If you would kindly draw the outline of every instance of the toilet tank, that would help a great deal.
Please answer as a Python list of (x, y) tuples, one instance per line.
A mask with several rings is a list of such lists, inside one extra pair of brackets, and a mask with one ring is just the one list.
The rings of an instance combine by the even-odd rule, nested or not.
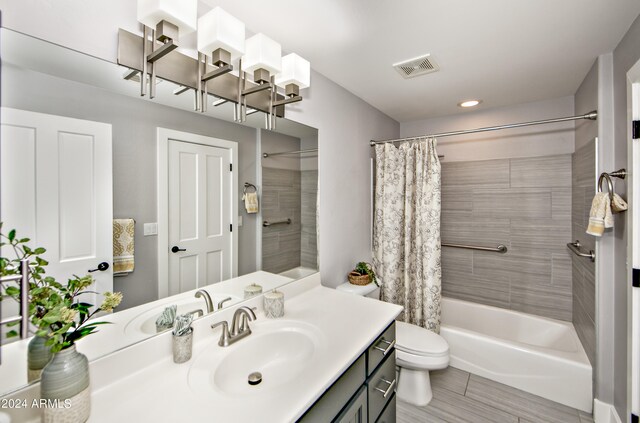
[(365, 296), (370, 298), (379, 299), (380, 293), (380, 289), (375, 283), (371, 283), (367, 285), (362, 286), (356, 285), (346, 282), (336, 287), (337, 290), (345, 292), (356, 295)]

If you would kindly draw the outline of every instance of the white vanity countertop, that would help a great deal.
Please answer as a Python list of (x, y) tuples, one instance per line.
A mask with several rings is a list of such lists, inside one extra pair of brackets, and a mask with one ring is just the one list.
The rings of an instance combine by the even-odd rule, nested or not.
[[(191, 361), (183, 364), (174, 364), (169, 356), (123, 379), (93, 391), (91, 422), (135, 421), (170, 422), (182, 421), (251, 422), (281, 422), (295, 421), (321, 396), (395, 318), (401, 312), (401, 307), (361, 297), (354, 296), (317, 285), (311, 289), (286, 301), (284, 319), (311, 324), (320, 329), (326, 344), (313, 358), (299, 377), (287, 384), (286, 389), (276, 394), (236, 395), (194, 393), (187, 383), (190, 366), (202, 350), (214, 344), (216, 349), (220, 330), (211, 330), (194, 345), (194, 353)], [(229, 354), (248, 337), (226, 348)], [(265, 319), (263, 313), (259, 313), (258, 320)]]
[[(279, 288), (285, 295), (285, 316), (281, 319), (266, 319), (262, 310), (262, 297), (257, 297), (242, 304), (258, 308), (258, 319), (250, 324), (254, 333), (226, 348), (217, 346), (221, 331), (209, 329), (211, 324), (225, 319), (230, 322), (235, 306), (194, 321), (194, 336), (193, 355), (190, 361), (182, 364), (173, 363), (171, 349), (171, 333), (164, 333), (90, 363), (92, 391), (92, 410), (89, 422), (200, 422), (239, 423), (246, 422), (277, 423), (292, 422), (301, 417), (386, 328), (403, 309), (399, 306), (341, 292), (321, 286), (319, 273)], [(200, 390), (190, 385), (195, 362), (213, 353), (216, 364), (255, 337), (268, 333), (269, 326), (289, 323), (293, 326), (308, 325), (318, 336), (315, 352), (296, 377), (277, 387), (251, 393), (230, 395), (220, 390), (215, 384), (206, 381), (208, 389)], [(38, 410), (22, 410), (14, 415), (14, 422), (39, 421)], [(11, 396), (15, 398), (38, 398), (37, 385)], [(255, 351), (256, 357), (265, 351)]]

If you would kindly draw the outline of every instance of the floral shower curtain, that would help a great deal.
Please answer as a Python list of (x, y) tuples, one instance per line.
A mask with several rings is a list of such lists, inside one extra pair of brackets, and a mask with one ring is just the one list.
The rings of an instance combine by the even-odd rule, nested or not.
[(441, 166), (437, 155), (435, 139), (429, 139), (421, 142), (404, 143), (397, 147), (390, 143), (380, 144), (375, 147), (376, 157), (376, 178), (373, 246), (374, 252), (374, 267), (382, 282), (381, 293), (382, 300), (404, 306), (405, 310), (401, 317), (404, 321), (421, 326), (438, 333), (440, 329), (441, 301), (441, 251), (440, 228), (441, 200)]

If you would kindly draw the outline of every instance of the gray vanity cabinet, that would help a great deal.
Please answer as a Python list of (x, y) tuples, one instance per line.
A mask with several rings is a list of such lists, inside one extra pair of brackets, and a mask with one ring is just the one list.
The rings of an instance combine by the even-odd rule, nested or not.
[(334, 421), (336, 423), (365, 423), (368, 421), (367, 392), (366, 388), (363, 385), (355, 396), (347, 406)]
[(395, 423), (396, 381), (395, 358), (395, 321), (383, 332), (351, 366), (323, 395), (303, 416), (298, 422), (311, 423)]

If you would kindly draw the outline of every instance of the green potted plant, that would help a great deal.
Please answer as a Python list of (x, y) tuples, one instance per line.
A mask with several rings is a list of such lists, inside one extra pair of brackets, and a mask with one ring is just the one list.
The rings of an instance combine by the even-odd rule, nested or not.
[[(43, 248), (32, 249), (28, 246), (29, 238), (17, 238), (15, 230), (10, 230), (7, 235), (0, 233), (0, 246), (8, 247), (14, 251), (16, 259), (0, 258), (0, 273), (4, 275), (15, 274), (18, 262), (23, 259), (29, 259), (30, 267), (29, 296), (29, 314), (31, 323), (37, 328), (34, 339), (39, 339), (51, 357), (42, 371), (41, 382), (41, 398), (46, 399), (70, 399), (72, 407), (45, 409), (45, 421), (87, 421), (90, 411), (89, 369), (87, 357), (76, 350), (75, 343), (82, 338), (96, 332), (99, 325), (110, 323), (91, 320), (98, 312), (110, 312), (119, 305), (122, 299), (122, 293), (106, 292), (100, 307), (81, 301), (80, 297), (85, 294), (96, 293), (88, 289), (93, 283), (93, 278), (89, 275), (81, 277), (75, 275), (65, 284), (59, 283), (53, 278), (44, 276), (44, 268), (48, 263), (41, 256), (47, 251)], [(16, 286), (6, 286), (0, 294), (0, 301), (9, 298), (19, 300), (21, 292)], [(7, 336), (16, 336), (15, 330)]]
[(375, 273), (375, 272), (370, 264), (366, 262), (358, 262), (355, 267), (354, 270), (349, 273), (348, 279), (351, 284), (358, 285), (366, 285), (372, 282), (379, 286)]

